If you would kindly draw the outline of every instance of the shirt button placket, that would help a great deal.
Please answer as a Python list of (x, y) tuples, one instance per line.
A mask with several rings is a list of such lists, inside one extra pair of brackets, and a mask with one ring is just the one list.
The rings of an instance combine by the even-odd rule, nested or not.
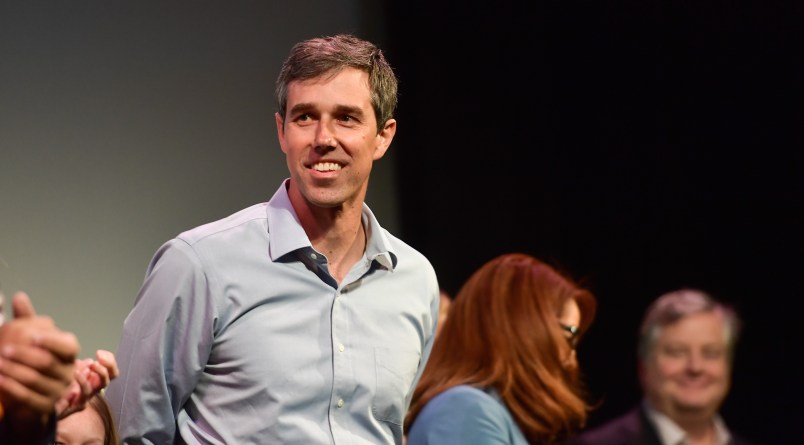
[[(345, 363), (346, 357), (342, 355), (346, 349), (344, 343), (340, 341), (344, 338), (345, 333), (341, 324), (342, 321), (339, 316), (341, 312), (341, 298), (347, 290), (345, 288), (335, 291), (335, 301), (333, 305), (333, 315), (332, 332), (334, 347), (337, 352), (334, 358), (336, 362), (334, 380), (334, 389), (336, 394), (344, 390), (342, 386), (343, 382), (342, 379), (346, 377), (343, 373), (345, 370)], [(346, 401), (339, 396), (335, 402), (335, 407), (339, 410), (345, 407)]]

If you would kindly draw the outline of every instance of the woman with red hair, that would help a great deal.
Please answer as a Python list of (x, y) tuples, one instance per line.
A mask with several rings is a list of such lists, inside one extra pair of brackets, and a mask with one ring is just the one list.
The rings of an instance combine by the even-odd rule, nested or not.
[(575, 352), (578, 341), (588, 329), (595, 316), (596, 300), (592, 294), (546, 263), (526, 254), (514, 253), (500, 256), (486, 263), (470, 277), (453, 300), (422, 377), (415, 391), (406, 421), (407, 445), (423, 445), (548, 444), (561, 443), (584, 425), (590, 406), (584, 399)]

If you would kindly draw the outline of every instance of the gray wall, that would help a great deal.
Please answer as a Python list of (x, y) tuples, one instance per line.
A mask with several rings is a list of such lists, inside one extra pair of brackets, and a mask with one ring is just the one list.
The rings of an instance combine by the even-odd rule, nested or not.
[[(292, 44), (305, 38), (347, 31), (382, 43), (380, 11), (368, 1), (312, 1), (294, 5), (286, 2), (20, 1), (0, 2), (0, 284), (7, 295), (20, 288), (29, 292), (39, 313), (51, 315), (61, 328), (75, 332), (82, 343), (82, 357), (91, 356), (97, 348), (116, 350), (124, 318), (132, 305), (152, 254), (163, 242), (182, 231), (225, 216), (248, 205), (269, 199), (288, 171), (275, 135), (273, 86), (278, 70)], [(388, 155), (375, 166), (368, 202), (388, 230), (398, 233), (395, 210), (392, 145)]]

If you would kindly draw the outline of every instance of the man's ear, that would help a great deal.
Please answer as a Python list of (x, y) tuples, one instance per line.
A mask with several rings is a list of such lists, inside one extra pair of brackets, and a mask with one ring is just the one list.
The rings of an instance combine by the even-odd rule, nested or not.
[(275, 116), (278, 140), (281, 148), (284, 153), (287, 153), (286, 149), (284, 129), (284, 120), (282, 116), (276, 111)]
[(374, 161), (383, 157), (390, 145), (395, 135), (396, 129), (396, 119), (389, 119), (384, 125), (383, 129), (377, 134), (378, 143), (373, 156)]

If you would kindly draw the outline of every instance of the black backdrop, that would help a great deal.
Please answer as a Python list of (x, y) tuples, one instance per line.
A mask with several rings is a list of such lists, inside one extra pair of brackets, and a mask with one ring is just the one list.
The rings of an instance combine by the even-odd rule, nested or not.
[(454, 295), (471, 272), (497, 254), (521, 250), (552, 262), (582, 280), (599, 296), (600, 313), (578, 354), (592, 394), (604, 401), (590, 420), (592, 427), (625, 411), (640, 399), (635, 367), (635, 332), (644, 309), (658, 294), (683, 286), (698, 286), (737, 306), (746, 324), (736, 359), (733, 388), (722, 410), (728, 424), (763, 444), (799, 443), (796, 423), (804, 420), (802, 341), (799, 332), (802, 249), (802, 107), (804, 3), (632, 1), (610, 2), (444, 2), (386, 2), (389, 58), (400, 76), (399, 130), (394, 145), (399, 177), (401, 237), (431, 258), (443, 287)]

